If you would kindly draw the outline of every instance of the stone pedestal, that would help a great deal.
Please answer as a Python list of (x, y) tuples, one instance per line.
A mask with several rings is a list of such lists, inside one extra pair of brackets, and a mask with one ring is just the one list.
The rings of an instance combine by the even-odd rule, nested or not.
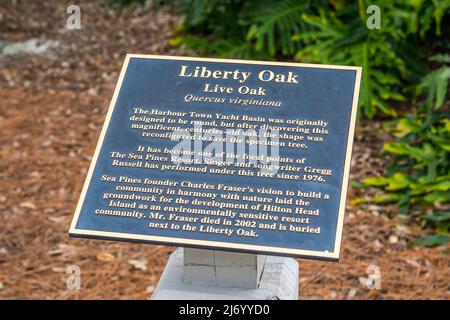
[(237, 253), (214, 250), (179, 248), (172, 253), (151, 299), (158, 300), (176, 300), (180, 299), (193, 300), (241, 300), (263, 300), (272, 299), (289, 300), (298, 299), (299, 268), (298, 263), (295, 259), (290, 258)]

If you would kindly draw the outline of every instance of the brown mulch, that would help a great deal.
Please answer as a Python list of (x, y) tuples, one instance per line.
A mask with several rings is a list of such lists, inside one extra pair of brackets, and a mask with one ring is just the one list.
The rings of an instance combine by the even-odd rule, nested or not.
[[(180, 55), (186, 52), (168, 45), (173, 29), (180, 21), (167, 6), (155, 10), (147, 6), (134, 6), (123, 9), (112, 8), (103, 1), (78, 1), (82, 11), (82, 30), (64, 30), (66, 1), (19, 1), (14, 6), (12, 0), (0, 3), (0, 38), (9, 42), (23, 41), (34, 37), (60, 41), (59, 47), (50, 56), (28, 55), (0, 56), (0, 299), (146, 299), (152, 294), (172, 247), (69, 238), (67, 232), (125, 53), (173, 54)], [(449, 247), (425, 248), (409, 248), (406, 243), (424, 233), (413, 219), (401, 219), (395, 213), (395, 208), (370, 205), (355, 206), (348, 204), (340, 263), (300, 260), (300, 290), (302, 299), (449, 299)], [(385, 161), (380, 156), (380, 147), (387, 138), (375, 122), (363, 122), (358, 126), (352, 165), (352, 180), (382, 172)], [(367, 289), (364, 283), (369, 265), (379, 266), (381, 273), (381, 289)], [(67, 268), (75, 265), (81, 269), (81, 290), (67, 289)], [(367, 191), (350, 188), (349, 199), (367, 196)]]

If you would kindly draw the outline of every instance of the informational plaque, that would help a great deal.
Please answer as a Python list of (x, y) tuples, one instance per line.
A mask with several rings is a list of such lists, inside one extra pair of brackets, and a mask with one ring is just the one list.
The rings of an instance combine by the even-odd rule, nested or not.
[(118, 81), (69, 232), (71, 236), (204, 248), (332, 260), (339, 259), (346, 196), (361, 74), (360, 67), (143, 55), (127, 55)]

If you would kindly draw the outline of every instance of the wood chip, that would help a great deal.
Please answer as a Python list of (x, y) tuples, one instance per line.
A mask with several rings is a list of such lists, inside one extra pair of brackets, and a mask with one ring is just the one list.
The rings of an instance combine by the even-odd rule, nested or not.
[(132, 259), (128, 260), (128, 263), (134, 267), (136, 269), (142, 270), (145, 271), (147, 270), (147, 262), (142, 260), (141, 260)]
[(24, 201), (19, 204), (20, 207), (24, 208), (33, 209), (33, 210), (37, 208), (36, 207), (34, 203), (29, 201)]
[(98, 254), (96, 258), (97, 258), (97, 260), (105, 262), (112, 262), (116, 260), (116, 258), (113, 254), (106, 252), (102, 252)]

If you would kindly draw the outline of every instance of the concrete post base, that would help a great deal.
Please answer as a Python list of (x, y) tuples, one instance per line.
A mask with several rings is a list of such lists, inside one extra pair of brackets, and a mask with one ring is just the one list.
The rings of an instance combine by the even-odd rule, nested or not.
[[(254, 255), (219, 251), (214, 251), (219, 255), (215, 257), (227, 257), (228, 264), (222, 271), (222, 276), (210, 272), (205, 273), (205, 278), (200, 276), (197, 268), (210, 268), (210, 264), (200, 265), (197, 261), (207, 261), (213, 250), (190, 251), (185, 256), (185, 262), (183, 248), (177, 248), (171, 255), (163, 273), (151, 299), (156, 300), (269, 300), (273, 299), (286, 300), (298, 300), (299, 266), (295, 259), (282, 257)], [(261, 279), (252, 287), (253, 278), (245, 280), (242, 276), (248, 274), (251, 278), (255, 274)], [(216, 265), (220, 262), (214, 261), (214, 267), (220, 268), (224, 265)], [(253, 264), (255, 260), (255, 273), (250, 271)], [(246, 263), (236, 263), (237, 259)], [(198, 249), (185, 249), (189, 251)], [(212, 278), (216, 275), (216, 281)]]

